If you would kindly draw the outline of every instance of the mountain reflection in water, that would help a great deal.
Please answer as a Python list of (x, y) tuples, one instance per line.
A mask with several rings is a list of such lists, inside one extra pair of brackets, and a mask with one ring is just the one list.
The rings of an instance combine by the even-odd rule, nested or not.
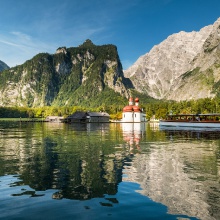
[[(148, 136), (145, 144), (138, 140), (138, 147), (142, 153), (137, 153), (127, 166), (124, 167), (123, 173), (126, 173), (126, 177), (123, 180), (139, 183), (141, 187), (140, 193), (149, 197), (154, 201), (164, 204), (168, 207), (169, 213), (174, 214), (181, 213), (191, 216), (195, 216), (200, 219), (220, 219), (220, 131), (211, 129), (207, 130), (186, 130), (178, 130), (170, 128), (158, 131), (158, 127), (154, 125), (154, 133), (151, 128), (146, 135)], [(135, 135), (141, 136), (141, 131), (134, 131), (133, 137), (135, 141)], [(153, 141), (157, 135), (159, 142)], [(164, 134), (164, 139), (159, 135)]]
[[(41, 123), (12, 123), (6, 124), (0, 121), (0, 133), (1, 137), (0, 150), (0, 190), (2, 197), (6, 202), (9, 197), (6, 192), (10, 192), (10, 196), (16, 199), (26, 196), (37, 199), (47, 199), (48, 209), (52, 204), (49, 199), (59, 202), (59, 207), (67, 201), (83, 201), (82, 205), (87, 211), (91, 210), (97, 216), (117, 215), (119, 219), (130, 219), (135, 215), (137, 219), (182, 219), (200, 219), (209, 220), (220, 219), (220, 137), (218, 131), (161, 130), (156, 126), (151, 127), (149, 123), (93, 123), (83, 124)], [(1, 206), (0, 211), (6, 216), (10, 214), (11, 207), (7, 208), (4, 202), (0, 201)], [(98, 200), (102, 210), (93, 202)], [(86, 213), (80, 211), (80, 216), (85, 218)], [(74, 208), (74, 216), (78, 216), (78, 210)], [(69, 209), (65, 207), (66, 212), (73, 209), (71, 204)], [(104, 206), (113, 208), (104, 211)], [(28, 200), (22, 207), (28, 205), (30, 201)], [(94, 220), (99, 217), (89, 216)], [(122, 209), (125, 216), (120, 215)], [(139, 212), (132, 212), (133, 208)]]
[[(109, 138), (109, 124), (73, 124), (69, 126), (67, 132), (73, 133), (64, 139), (58, 133), (61, 125), (48, 125), (47, 129), (50, 129), (56, 136), (49, 133), (40, 140), (36, 140), (32, 142), (41, 142), (41, 149), (34, 150), (36, 143), (33, 143), (32, 149), (34, 152), (30, 155), (24, 156), (20, 164), (23, 164), (20, 178), (24, 181), (17, 184), (27, 184), (31, 187), (39, 191), (49, 189), (59, 189), (56, 193), (52, 194), (54, 199), (59, 199), (64, 198), (71, 199), (84, 200), (94, 198), (101, 197), (105, 194), (113, 195), (117, 193), (117, 188), (118, 184), (122, 179), (122, 173), (123, 161), (126, 156), (126, 151), (123, 150), (123, 147), (115, 148), (115, 139), (114, 141)], [(121, 141), (115, 132), (116, 140)]]

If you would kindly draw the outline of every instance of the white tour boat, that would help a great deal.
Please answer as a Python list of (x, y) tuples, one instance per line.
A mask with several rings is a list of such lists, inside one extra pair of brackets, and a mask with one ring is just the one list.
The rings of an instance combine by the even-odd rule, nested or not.
[(167, 115), (167, 117), (166, 119), (162, 119), (159, 121), (159, 125), (162, 126), (166, 126), (185, 127), (194, 127), (213, 128), (220, 128), (220, 113), (210, 113), (208, 114), (178, 114), (172, 115), (174, 114)]

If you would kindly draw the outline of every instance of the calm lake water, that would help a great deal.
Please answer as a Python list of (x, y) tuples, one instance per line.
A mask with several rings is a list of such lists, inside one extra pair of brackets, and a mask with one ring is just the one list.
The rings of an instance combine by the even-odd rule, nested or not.
[(160, 220), (179, 219), (196, 219), (209, 220), (220, 219), (220, 131), (212, 130), (174, 130), (160, 129), (157, 124), (146, 123), (142, 124), (137, 123), (133, 124), (126, 123), (84, 124), (28, 123), (0, 121), (0, 219), (48, 219), (156, 219)]

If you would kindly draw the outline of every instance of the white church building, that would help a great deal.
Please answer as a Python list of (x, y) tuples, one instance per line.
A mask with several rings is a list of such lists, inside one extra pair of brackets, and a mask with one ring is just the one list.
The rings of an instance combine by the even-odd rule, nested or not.
[(146, 122), (146, 114), (142, 111), (144, 110), (139, 107), (139, 98), (135, 98), (135, 100), (134, 101), (132, 97), (130, 98), (129, 99), (129, 105), (125, 106), (123, 109), (122, 118), (122, 122)]

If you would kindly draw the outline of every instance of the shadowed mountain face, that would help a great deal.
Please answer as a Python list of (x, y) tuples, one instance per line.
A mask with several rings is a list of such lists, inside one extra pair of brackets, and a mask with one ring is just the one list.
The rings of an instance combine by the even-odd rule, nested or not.
[(9, 66), (2, 61), (0, 59), (0, 71), (2, 71), (10, 68), (9, 67)]
[(195, 31), (188, 33), (182, 31), (169, 37), (158, 45), (154, 46), (150, 52), (140, 57), (128, 70), (124, 71), (125, 76), (130, 78), (134, 86), (139, 92), (147, 94), (157, 99), (182, 100), (196, 99), (216, 96), (219, 92), (220, 78), (220, 18), (212, 25), (210, 25), (203, 28), (198, 32)]
[(130, 80), (125, 78), (123, 74), (122, 67), (118, 54), (117, 49), (114, 45), (95, 46), (90, 40), (86, 40), (83, 44), (77, 47), (67, 48), (63, 47), (57, 49), (56, 53), (52, 55), (47, 53), (42, 53), (37, 55), (23, 64), (10, 69), (1, 73), (0, 78), (0, 106), (27, 106), (31, 107), (53, 105), (59, 106), (66, 105), (84, 105), (88, 106), (91, 102), (95, 106), (103, 102), (103, 100), (107, 100), (109, 104), (115, 103), (118, 99), (126, 99), (129, 95), (128, 89), (132, 87)]

